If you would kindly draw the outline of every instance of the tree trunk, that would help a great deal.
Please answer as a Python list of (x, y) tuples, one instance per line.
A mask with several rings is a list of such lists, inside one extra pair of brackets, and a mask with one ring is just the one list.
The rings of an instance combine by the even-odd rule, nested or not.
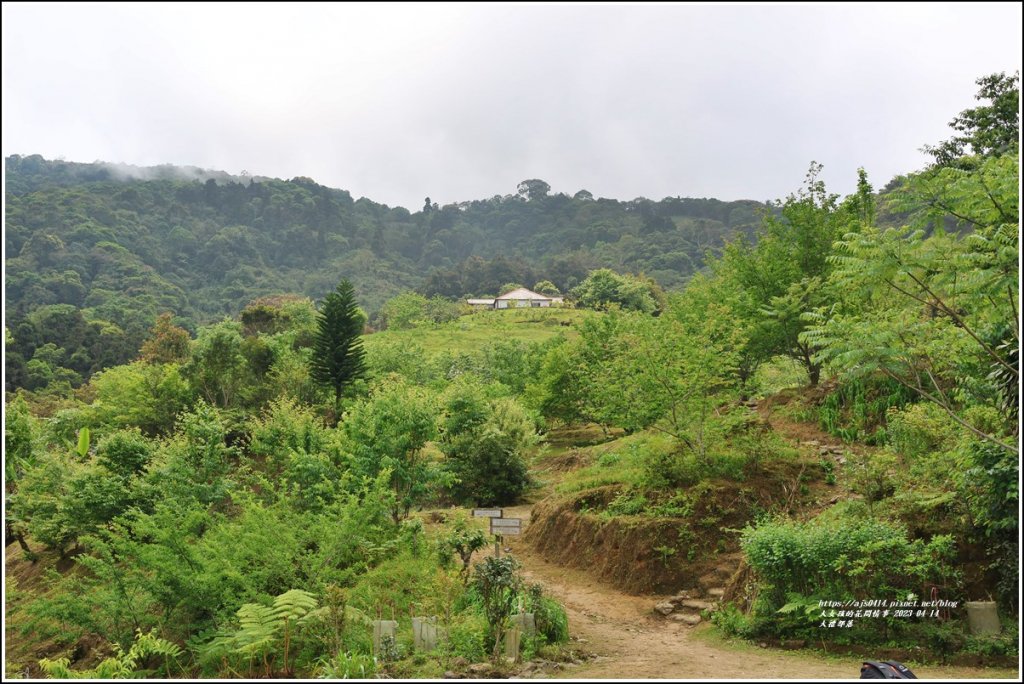
[(33, 564), (38, 560), (38, 557), (30, 548), (21, 533), (16, 533), (15, 538), (23, 552), (26, 558), (28, 558)]
[(754, 373), (748, 368), (746, 368), (741, 365), (737, 373), (739, 381), (739, 386), (740, 394), (739, 398), (741, 402), (749, 400), (749, 394), (748, 381)]
[(27, 559), (34, 563), (39, 559), (28, 545), (24, 538), (23, 533), (15, 530), (9, 522), (5, 522), (5, 547), (16, 541)]

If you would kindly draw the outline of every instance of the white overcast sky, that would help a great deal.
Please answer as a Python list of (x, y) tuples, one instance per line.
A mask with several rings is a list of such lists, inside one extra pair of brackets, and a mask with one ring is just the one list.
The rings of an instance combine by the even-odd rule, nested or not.
[(448, 5), (200, 4), (76, 5), (3, 3), (2, 153), (147, 165), (169, 163), (287, 178), (302, 175), (377, 201), (418, 209), (427, 195), (440, 204), (512, 193), (521, 179), (542, 178), (558, 193), (588, 189), (597, 196), (620, 198), (682, 196), (765, 200), (784, 196), (799, 187), (810, 161), (821, 162), (831, 191), (852, 192), (858, 165), (866, 168), (876, 187), (925, 163), (920, 147), (950, 137), (949, 120), (974, 103), (976, 77), (1021, 68), (1021, 3), (869, 5)]

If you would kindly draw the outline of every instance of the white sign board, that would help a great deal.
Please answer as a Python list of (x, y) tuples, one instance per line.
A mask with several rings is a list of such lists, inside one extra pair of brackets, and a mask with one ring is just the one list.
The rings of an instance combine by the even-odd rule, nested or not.
[(473, 509), (473, 517), (500, 518), (502, 518), (502, 509)]
[(517, 535), (521, 534), (521, 524), (522, 520), (518, 518), (490, 518), (490, 530), (491, 534), (509, 535)]

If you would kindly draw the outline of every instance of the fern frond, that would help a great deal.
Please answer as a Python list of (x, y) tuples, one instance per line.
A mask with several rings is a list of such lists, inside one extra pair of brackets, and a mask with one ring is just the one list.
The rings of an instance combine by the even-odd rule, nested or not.
[(295, 618), (300, 618), (318, 605), (317, 601), (313, 595), (303, 590), (293, 589), (275, 598), (272, 613), (274, 618), (280, 620)]
[(235, 645), (234, 652), (250, 654), (258, 652), (271, 643), (278, 627), (278, 622), (271, 608), (257, 604), (244, 604), (237, 612), (240, 624), (240, 628), (233, 638)]
[(45, 673), (48, 678), (57, 679), (70, 679), (77, 678), (79, 674), (70, 670), (70, 660), (67, 658), (60, 658), (53, 660), (43, 658), (37, 662), (41, 670)]

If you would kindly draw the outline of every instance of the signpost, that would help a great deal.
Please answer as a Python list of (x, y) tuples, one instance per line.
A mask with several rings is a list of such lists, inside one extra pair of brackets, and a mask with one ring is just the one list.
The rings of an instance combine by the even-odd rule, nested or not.
[(487, 518), (489, 522), (489, 532), (495, 536), (495, 557), (500, 557), (502, 539), (504, 535), (520, 535), (522, 527), (522, 519), (516, 518), (505, 518), (503, 514), (503, 509), (498, 508), (494, 509), (484, 508), (471, 510), (473, 518)]
[(504, 535), (521, 535), (521, 524), (522, 520), (518, 518), (490, 518), (490, 533), (495, 536), (495, 558), (500, 557), (500, 550)]
[(490, 518), (490, 533), (498, 535), (520, 535), (522, 519), (516, 518)]

